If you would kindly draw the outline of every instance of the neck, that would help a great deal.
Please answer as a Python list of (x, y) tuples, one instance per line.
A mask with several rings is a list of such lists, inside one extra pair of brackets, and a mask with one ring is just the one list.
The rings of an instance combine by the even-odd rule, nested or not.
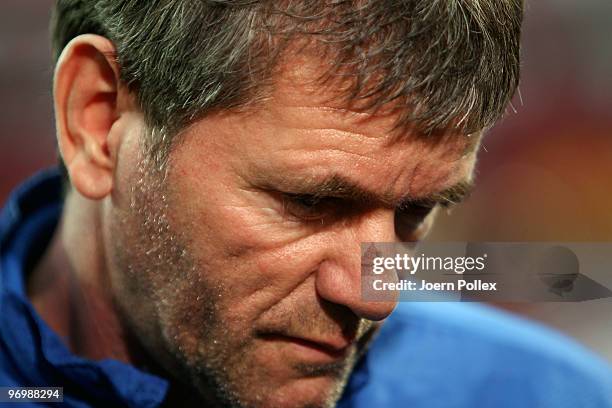
[(71, 352), (77, 355), (95, 360), (111, 358), (128, 363), (134, 363), (134, 353), (130, 352), (127, 336), (120, 322), (118, 314), (113, 304), (104, 253), (101, 202), (89, 201), (71, 190), (66, 199), (64, 211), (58, 227), (46, 252), (30, 275), (27, 286), (30, 299), (35, 309), (46, 323), (60, 336), (65, 339)]

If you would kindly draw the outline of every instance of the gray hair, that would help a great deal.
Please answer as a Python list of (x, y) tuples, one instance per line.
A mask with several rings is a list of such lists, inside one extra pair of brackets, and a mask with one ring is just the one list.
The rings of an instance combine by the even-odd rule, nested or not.
[(519, 46), (523, 7), (523, 0), (347, 0), (325, 1), (300, 0), (284, 1), (226, 0), (57, 0), (52, 21), (53, 52), (56, 60), (68, 41), (80, 34), (93, 33), (105, 36), (115, 44), (122, 81), (135, 93), (153, 137), (152, 144), (164, 149), (173, 135), (198, 118), (211, 111), (245, 107), (264, 97), (279, 58), (289, 46), (304, 39), (323, 50), (330, 66), (324, 80), (342, 77), (351, 79), (351, 86), (344, 90), (345, 102), (359, 102), (364, 110), (376, 110), (384, 105), (399, 108), (398, 126), (410, 125), (426, 134), (453, 126), (467, 134), (491, 126), (504, 112), (518, 84), (519, 72)]

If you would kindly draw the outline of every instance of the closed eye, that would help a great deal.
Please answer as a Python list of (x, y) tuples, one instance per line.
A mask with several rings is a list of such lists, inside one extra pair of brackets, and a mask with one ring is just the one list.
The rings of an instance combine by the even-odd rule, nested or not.
[(436, 206), (434, 203), (407, 202), (409, 203), (404, 203), (396, 209), (394, 216), (394, 224), (395, 232), (398, 238), (403, 241), (414, 241), (418, 239), (418, 233), (419, 229), (423, 224), (426, 219), (432, 212)]
[(329, 216), (336, 214), (340, 205), (340, 199), (329, 197), (322, 197), (310, 194), (304, 194), (282, 193), (283, 208), (284, 213), (300, 220), (307, 221), (321, 220)]

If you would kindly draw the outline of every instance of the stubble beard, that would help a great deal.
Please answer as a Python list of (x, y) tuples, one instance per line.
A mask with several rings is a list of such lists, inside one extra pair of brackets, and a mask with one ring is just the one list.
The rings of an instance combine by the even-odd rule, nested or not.
[[(221, 284), (207, 281), (204, 272), (207, 268), (196, 260), (189, 248), (189, 240), (170, 225), (170, 194), (165, 166), (154, 166), (150, 160), (144, 158), (138, 167), (138, 179), (132, 189), (129, 210), (120, 216), (113, 234), (123, 239), (114, 239), (114, 262), (121, 283), (114, 285), (121, 288), (116, 297), (118, 308), (129, 330), (145, 350), (173, 380), (197, 392), (198, 398), (194, 405), (218, 407), (251, 408), (263, 406), (268, 392), (262, 388), (262, 379), (253, 359), (256, 348), (253, 339), (236, 332), (222, 322), (220, 305), (228, 289)], [(305, 405), (304, 408), (332, 408), (340, 398), (355, 364), (366, 348), (365, 343), (344, 360), (324, 365), (295, 364), (292, 368), (305, 377), (328, 376), (335, 378), (335, 384), (323, 402)], [(136, 304), (145, 306), (142, 313), (134, 313)]]

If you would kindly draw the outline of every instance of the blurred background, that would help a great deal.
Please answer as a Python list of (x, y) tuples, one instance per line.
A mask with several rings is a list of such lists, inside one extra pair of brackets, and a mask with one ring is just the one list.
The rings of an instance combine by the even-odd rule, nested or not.
[[(612, 3), (608, 0), (528, 0), (523, 35), (522, 80), (520, 90), (506, 116), (485, 138), (479, 158), (476, 191), (466, 203), (440, 219), (431, 236), (431, 240), (484, 241), (612, 241), (612, 44)], [(12, 188), (36, 170), (55, 164), (56, 154), (51, 92), (52, 68), (50, 58), (48, 23), (52, 0), (1, 0), (0, 8), (0, 199), (3, 203)], [(612, 298), (576, 303), (507, 304), (498, 306), (543, 322), (568, 334), (612, 361)], [(612, 288), (612, 271), (601, 269), (593, 278)]]

